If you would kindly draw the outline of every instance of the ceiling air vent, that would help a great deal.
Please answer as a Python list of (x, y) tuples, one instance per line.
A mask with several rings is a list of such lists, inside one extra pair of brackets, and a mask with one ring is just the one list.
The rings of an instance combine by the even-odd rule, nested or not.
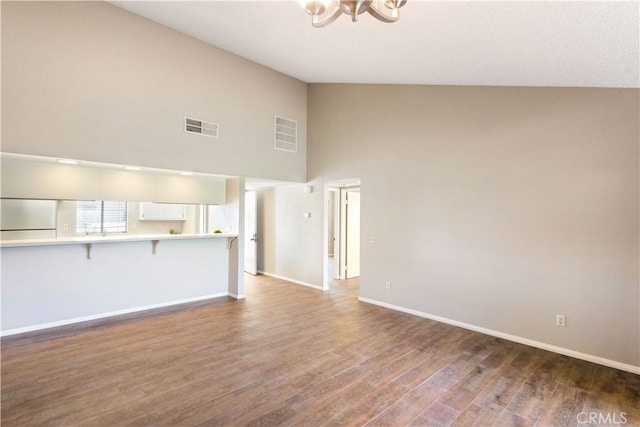
[(274, 125), (274, 148), (278, 150), (293, 152), (297, 152), (297, 122), (293, 120), (276, 115)]
[(218, 124), (213, 123), (199, 120), (187, 117), (185, 117), (185, 132), (198, 134), (215, 138), (218, 138)]

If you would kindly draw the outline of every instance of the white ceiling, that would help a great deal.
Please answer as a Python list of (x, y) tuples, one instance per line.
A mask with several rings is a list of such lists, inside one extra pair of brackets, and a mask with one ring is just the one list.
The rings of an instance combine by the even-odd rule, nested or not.
[(264, 1), (135, 1), (113, 2), (118, 6), (196, 38), (306, 82), (518, 86), (640, 87), (640, 1), (561, 2), (557, 1), (428, 1), (410, 0), (400, 11), (400, 20), (392, 25), (379, 22), (368, 14), (361, 15), (357, 24), (344, 15), (326, 28), (312, 28), (309, 17), (295, 1)]

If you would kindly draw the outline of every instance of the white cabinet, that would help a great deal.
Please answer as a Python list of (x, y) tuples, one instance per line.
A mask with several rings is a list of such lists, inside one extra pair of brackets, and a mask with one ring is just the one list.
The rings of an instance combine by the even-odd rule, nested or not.
[(155, 203), (141, 202), (139, 205), (139, 220), (186, 220), (186, 205), (182, 204), (175, 204)]
[(155, 188), (152, 198), (140, 199), (141, 200), (151, 200), (155, 202), (170, 203), (205, 204), (224, 204), (226, 201), (226, 179), (221, 177), (201, 176), (188, 176), (165, 174), (157, 174), (155, 181)]
[(13, 157), (0, 153), (0, 169), (1, 193), (3, 198), (42, 199), (57, 200), (104, 200), (137, 202), (142, 200), (176, 204), (226, 204), (226, 178), (217, 176), (184, 176), (175, 174), (146, 171), (135, 171), (123, 170), (110, 167), (99, 167), (80, 164), (72, 165), (55, 162)]
[[(147, 173), (140, 171), (121, 170), (114, 168), (103, 168), (101, 171), (101, 196), (100, 200), (127, 201), (131, 202), (148, 201), (152, 200), (156, 202), (161, 201), (154, 198), (156, 176), (159, 174)], [(183, 201), (175, 201), (175, 203)]]
[(1, 175), (0, 180), (2, 184), (1, 191), (3, 198), (35, 199), (64, 200), (101, 200), (100, 185), (101, 180), (100, 169), (87, 166), (62, 164), (54, 162), (47, 162), (7, 157), (2, 155), (0, 169)]

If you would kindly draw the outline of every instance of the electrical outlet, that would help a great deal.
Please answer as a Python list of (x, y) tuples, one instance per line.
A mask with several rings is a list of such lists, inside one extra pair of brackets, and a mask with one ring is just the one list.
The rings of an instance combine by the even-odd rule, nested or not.
[(64, 224), (63, 226), (63, 230), (68, 230), (69, 227), (68, 224)]
[(566, 327), (566, 316), (562, 314), (557, 314), (556, 317), (556, 326)]
[(390, 290), (391, 286), (391, 282), (390, 281), (386, 281), (385, 284), (385, 288), (388, 290)]

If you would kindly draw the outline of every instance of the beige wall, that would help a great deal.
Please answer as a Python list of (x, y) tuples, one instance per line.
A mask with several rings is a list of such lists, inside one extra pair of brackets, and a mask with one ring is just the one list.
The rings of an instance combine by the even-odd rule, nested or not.
[[(258, 190), (257, 195), (259, 221), (258, 226), (259, 239), (258, 252), (258, 270), (273, 275), (311, 286), (322, 288), (322, 270), (317, 268), (318, 262), (322, 263), (323, 253), (323, 216), (322, 181), (316, 180), (303, 185), (299, 184), (282, 186), (270, 189)], [(305, 193), (306, 186), (313, 186), (313, 193)], [(310, 214), (309, 218), (305, 217), (306, 212)]]
[[(186, 36), (105, 2), (2, 2), (2, 152), (82, 159), (101, 162), (295, 181), (305, 181), (306, 174), (306, 84)], [(298, 121), (299, 149), (297, 153), (273, 150), (273, 123), (275, 113)], [(182, 125), (185, 116), (219, 123), (220, 138), (216, 139), (184, 133)]]
[[(634, 366), (640, 366), (639, 217), (639, 90), (341, 85), (315, 84), (309, 87), (309, 179), (361, 178), (362, 200), (361, 297)], [(567, 328), (555, 327), (555, 314), (567, 315)], [(322, 274), (320, 257), (313, 266), (314, 274)], [(368, 244), (368, 236), (376, 236), (376, 244)], [(384, 289), (386, 280), (393, 282), (390, 290)]]

